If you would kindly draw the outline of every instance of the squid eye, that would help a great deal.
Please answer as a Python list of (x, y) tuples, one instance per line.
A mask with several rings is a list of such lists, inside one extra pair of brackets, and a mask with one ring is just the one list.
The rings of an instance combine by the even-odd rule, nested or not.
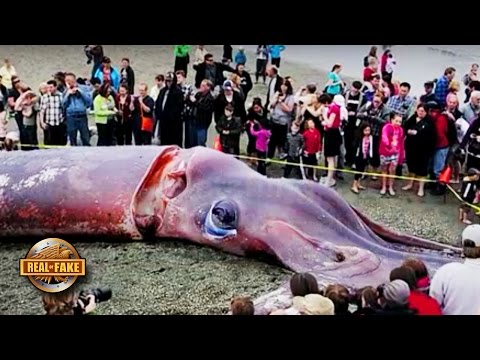
[(205, 235), (210, 238), (221, 240), (231, 236), (237, 236), (238, 212), (238, 208), (233, 202), (224, 200), (213, 204), (205, 218), (203, 229)]

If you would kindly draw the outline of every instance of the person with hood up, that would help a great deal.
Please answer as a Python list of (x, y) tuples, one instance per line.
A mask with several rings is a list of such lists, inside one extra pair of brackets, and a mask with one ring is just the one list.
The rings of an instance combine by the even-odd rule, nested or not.
[(116, 93), (118, 92), (120, 84), (121, 77), (119, 71), (111, 65), (111, 59), (108, 57), (103, 57), (101, 65), (95, 73), (94, 77), (101, 81), (102, 86), (105, 82), (109, 82)]
[(182, 112), (184, 108), (184, 96), (182, 90), (177, 85), (177, 78), (173, 72), (168, 72), (165, 77), (165, 86), (160, 92), (155, 104), (155, 112), (156, 126), (154, 130), (154, 133), (157, 139), (159, 139), (162, 146), (169, 145), (176, 145), (183, 148), (183, 133)]
[(235, 56), (235, 62), (238, 68), (238, 65), (245, 65), (247, 61), (247, 57), (245, 53), (245, 48), (241, 46), (238, 49), (238, 51)]

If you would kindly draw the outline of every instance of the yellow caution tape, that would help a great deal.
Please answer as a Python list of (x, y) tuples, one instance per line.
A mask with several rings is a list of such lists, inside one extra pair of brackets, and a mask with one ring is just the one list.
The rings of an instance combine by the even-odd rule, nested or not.
[[(410, 181), (419, 181), (427, 183), (436, 183), (439, 181), (423, 178), (415, 178), (406, 176), (402, 176), (379, 173), (371, 172), (366, 171), (362, 172), (349, 169), (335, 169), (333, 171), (338, 172), (376, 177), (384, 177)], [(262, 161), (282, 165), (289, 165), (299, 167), (310, 168), (320, 170), (330, 170), (328, 167), (319, 165), (309, 165), (290, 162), (282, 160), (270, 159), (260, 159), (260, 158), (242, 155), (231, 155), (239, 159), (258, 161)], [(466, 202), (460, 196), (449, 184), (446, 184), (447, 189), (463, 204), (468, 206), (475, 210), (477, 215), (480, 215), (480, 207)], [(71, 146), (51, 145), (47, 145), (41, 144), (37, 145), (27, 144), (21, 144), (20, 147), (26, 147), (44, 149), (53, 149), (66, 148)]]

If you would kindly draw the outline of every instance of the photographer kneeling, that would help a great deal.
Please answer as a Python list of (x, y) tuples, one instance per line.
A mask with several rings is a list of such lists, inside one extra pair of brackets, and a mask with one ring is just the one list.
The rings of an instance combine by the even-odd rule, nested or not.
[(85, 315), (91, 313), (95, 310), (98, 303), (108, 301), (112, 295), (111, 289), (96, 289), (89, 291), (82, 291), (79, 293), (74, 289), (69, 289), (60, 293), (52, 293), (44, 294), (42, 298), (43, 304), (47, 315)]

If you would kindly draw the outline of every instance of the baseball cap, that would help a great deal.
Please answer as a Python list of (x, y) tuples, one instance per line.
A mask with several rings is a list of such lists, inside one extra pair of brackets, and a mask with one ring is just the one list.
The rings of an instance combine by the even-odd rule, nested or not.
[(233, 89), (233, 85), (231, 81), (230, 80), (226, 80), (223, 84), (223, 89), (231, 89), (229, 90)]
[(173, 81), (175, 76), (176, 75), (172, 72), (168, 72), (165, 77), (165, 80), (168, 81)]
[(468, 240), (472, 241), (475, 245), (475, 247), (480, 247), (480, 226), (479, 224), (475, 224), (467, 227), (465, 229), (462, 234), (462, 243), (463, 243), (467, 240)]

